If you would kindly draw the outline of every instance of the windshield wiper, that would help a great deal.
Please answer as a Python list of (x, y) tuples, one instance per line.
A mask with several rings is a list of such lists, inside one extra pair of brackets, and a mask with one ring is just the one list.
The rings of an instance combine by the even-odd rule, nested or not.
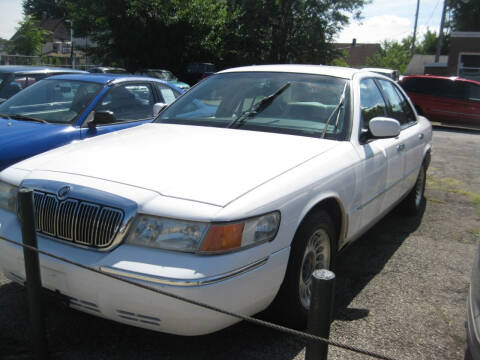
[(5, 119), (10, 119), (10, 115), (2, 113), (0, 113), (0, 117), (7, 118)]
[(289, 81), (286, 84), (270, 95), (265, 97), (255, 105), (251, 111), (247, 111), (237, 118), (231, 121), (227, 126), (227, 129), (238, 123), (237, 128), (245, 123), (249, 117), (253, 117), (267, 108), (273, 101), (277, 97), (291, 85)]
[(330, 115), (325, 124), (325, 126), (323, 130), (321, 138), (325, 138), (326, 132), (329, 124), (336, 112), (338, 111), (338, 112), (335, 124), (334, 130), (337, 128), (340, 114), (340, 109), (344, 104), (345, 95), (347, 86), (347, 84), (345, 84), (341, 97), (339, 102), (333, 111)]
[(17, 120), (28, 121), (32, 121), (37, 122), (44, 123), (48, 124), (48, 122), (42, 119), (35, 118), (28, 116), (20, 114), (13, 114), (15, 115), (10, 115), (9, 118)]

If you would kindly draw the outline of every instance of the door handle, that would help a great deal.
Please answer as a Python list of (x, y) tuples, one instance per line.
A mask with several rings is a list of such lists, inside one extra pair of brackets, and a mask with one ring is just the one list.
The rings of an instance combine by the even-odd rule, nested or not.
[(398, 152), (404, 151), (405, 147), (405, 144), (398, 144), (396, 147)]
[(421, 132), (418, 136), (418, 137), (421, 141), (424, 137), (424, 134), (422, 133)]

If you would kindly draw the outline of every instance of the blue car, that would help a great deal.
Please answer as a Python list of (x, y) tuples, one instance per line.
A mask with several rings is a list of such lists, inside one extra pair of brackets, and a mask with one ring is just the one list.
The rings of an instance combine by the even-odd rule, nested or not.
[(2, 65), (0, 68), (0, 102), (2, 102), (14, 95), (23, 89), (44, 78), (55, 75), (74, 73), (88, 73), (83, 71), (66, 68), (43, 66), (12, 65)]
[(154, 78), (108, 74), (82, 75), (71, 74), (53, 76), (35, 83), (12, 97), (0, 105), (0, 170), (31, 156), (75, 141), (138, 125), (152, 121), (160, 109), (174, 101), (184, 91), (168, 83)]

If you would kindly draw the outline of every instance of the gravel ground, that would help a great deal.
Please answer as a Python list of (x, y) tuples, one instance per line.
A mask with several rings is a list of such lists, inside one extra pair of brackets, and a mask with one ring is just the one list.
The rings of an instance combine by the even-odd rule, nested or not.
[[(342, 253), (338, 260), (335, 313), (331, 331), (332, 339), (402, 359), (462, 359), (465, 345), (465, 303), (473, 258), (480, 232), (480, 133), (460, 130), (436, 128), (434, 134), (434, 151), (427, 179), (427, 202), (422, 216), (415, 218), (405, 218), (395, 210), (365, 235)], [(241, 359), (304, 359), (305, 343), (297, 338), (243, 322), (212, 335), (189, 338), (162, 334), (126, 326), (71, 310), (60, 308), (57, 302), (47, 299), (46, 306), (48, 333), (52, 358), (57, 359)], [(0, 275), (0, 359), (29, 359), (28, 323), (24, 288), (10, 282)], [(328, 359), (370, 359), (365, 356), (330, 347)]]

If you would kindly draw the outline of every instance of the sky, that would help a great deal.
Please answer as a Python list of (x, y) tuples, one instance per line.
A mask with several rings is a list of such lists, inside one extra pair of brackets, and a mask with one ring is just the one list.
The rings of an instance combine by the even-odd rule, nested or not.
[[(385, 40), (399, 40), (413, 33), (413, 27), (416, 8), (416, 0), (373, 0), (371, 4), (365, 6), (362, 11), (363, 20), (359, 21), (353, 21), (340, 32), (337, 38), (337, 42), (345, 42), (350, 43), (354, 37), (358, 43), (376, 43)], [(22, 18), (22, 0), (0, 0), (0, 38), (9, 39), (15, 32), (19, 22)], [(428, 28), (438, 33), (442, 8), (443, 0), (421, 0), (420, 6), (417, 36), (420, 40)]]

